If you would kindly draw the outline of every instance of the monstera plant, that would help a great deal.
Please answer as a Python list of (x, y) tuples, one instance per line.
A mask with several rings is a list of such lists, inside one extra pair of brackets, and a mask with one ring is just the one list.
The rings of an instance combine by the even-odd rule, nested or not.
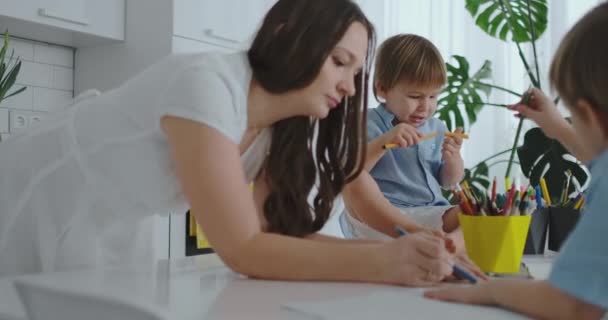
[(567, 195), (577, 187), (573, 184), (565, 183), (566, 179), (570, 179), (570, 175), (572, 175), (572, 179), (577, 181), (579, 185), (584, 185), (588, 177), (588, 172), (581, 167), (580, 162), (570, 155), (566, 149), (556, 140), (547, 137), (540, 128), (531, 128), (524, 136), (524, 141), (523, 145), (517, 148), (521, 168), (525, 175), (530, 179), (530, 183), (534, 185), (538, 185), (541, 177), (544, 177), (547, 183), (548, 190), (553, 202), (558, 202), (564, 185), (568, 185)]
[[(489, 35), (506, 42), (512, 43), (517, 47), (520, 58), (531, 84), (541, 90), (540, 74), (536, 49), (536, 41), (547, 29), (548, 8), (546, 0), (465, 0), (467, 10), (475, 21), (476, 25)], [(488, 173), (490, 167), (499, 163), (508, 163), (505, 177), (510, 177), (515, 154), (517, 150), (523, 174), (530, 179), (531, 184), (538, 184), (540, 177), (544, 175), (551, 193), (555, 194), (562, 186), (564, 180), (568, 178), (563, 172), (570, 170), (581, 185), (586, 181), (587, 177), (579, 163), (562, 156), (568, 152), (557, 141), (548, 139), (539, 128), (531, 129), (526, 135), (523, 146), (518, 149), (524, 118), (519, 123), (512, 147), (490, 156), (472, 167), (465, 170), (465, 179), (477, 193), (485, 193), (490, 184)], [(515, 100), (519, 99), (524, 95), (492, 83), (492, 71), (490, 61), (485, 61), (479, 70), (471, 73), (467, 59), (461, 56), (452, 56), (457, 64), (446, 63), (448, 74), (448, 83), (440, 98), (437, 113), (439, 118), (445, 122), (450, 131), (459, 126), (465, 127), (464, 113), (467, 118), (468, 126), (474, 125), (479, 110), (488, 106), (504, 108), (506, 104), (489, 102), (488, 98), (492, 90), (498, 90), (512, 94)], [(532, 50), (533, 62), (529, 63), (522, 47), (523, 44), (529, 44)], [(511, 111), (505, 111), (505, 116), (511, 116)]]

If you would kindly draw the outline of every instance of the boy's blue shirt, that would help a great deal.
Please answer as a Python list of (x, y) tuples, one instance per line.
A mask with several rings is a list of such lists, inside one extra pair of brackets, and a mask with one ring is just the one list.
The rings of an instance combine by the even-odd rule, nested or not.
[[(440, 182), (440, 172), (443, 164), (442, 153), (443, 134), (447, 131), (446, 125), (437, 118), (431, 117), (417, 129), (424, 135), (434, 132), (440, 132), (436, 137), (423, 141), (417, 145), (406, 148), (397, 148), (388, 150), (371, 170), (370, 173), (387, 199), (394, 205), (401, 208), (419, 206), (435, 206), (450, 205), (442, 194)], [(392, 122), (395, 116), (381, 103), (377, 108), (369, 109), (367, 126), (368, 134), (368, 142), (389, 131), (393, 128)]]
[(592, 179), (587, 194), (587, 203), (584, 209), (582, 217), (562, 248), (554, 264), (548, 281), (554, 286), (588, 303), (596, 305), (608, 310), (608, 242), (605, 236), (608, 226), (608, 178), (608, 150), (599, 155), (590, 165)]

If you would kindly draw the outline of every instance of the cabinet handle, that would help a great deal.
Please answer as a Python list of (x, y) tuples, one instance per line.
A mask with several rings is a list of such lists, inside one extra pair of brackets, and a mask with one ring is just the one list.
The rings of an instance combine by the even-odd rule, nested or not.
[(54, 19), (63, 21), (71, 23), (85, 26), (89, 25), (89, 23), (88, 19), (84, 18), (79, 18), (67, 17), (63, 15), (60, 13), (44, 8), (39, 8), (38, 11), (39, 16), (41, 16)]
[(207, 36), (216, 39), (231, 43), (237, 44), (240, 43), (238, 40), (233, 39), (220, 35), (216, 34), (213, 29), (206, 29), (202, 32)]

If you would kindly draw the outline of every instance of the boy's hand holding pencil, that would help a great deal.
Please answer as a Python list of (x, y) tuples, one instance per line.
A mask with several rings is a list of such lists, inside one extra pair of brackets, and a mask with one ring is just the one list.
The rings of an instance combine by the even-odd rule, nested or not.
[[(386, 150), (402, 147), (405, 148), (410, 146), (435, 137), (439, 135), (439, 132), (434, 132), (424, 135), (420, 134), (417, 130), (415, 131), (418, 132), (418, 136), (415, 140), (415, 143), (403, 143), (403, 141), (397, 140), (391, 140), (387, 139), (387, 141), (393, 141), (392, 143), (388, 143), (384, 144), (382, 148)], [(454, 132), (449, 132), (443, 133), (447, 140), (448, 138), (452, 139), (458, 139), (461, 145), (463, 139), (467, 139), (469, 138), (468, 134), (462, 133), (462, 127), (459, 132), (458, 129)], [(388, 139), (390, 133), (397, 128), (397, 126), (386, 134)], [(407, 125), (406, 123), (402, 125)]]
[(386, 142), (383, 146), (383, 149), (390, 149), (400, 147), (405, 148), (419, 143), (424, 136), (413, 126), (406, 123), (399, 123), (393, 127), (390, 131), (384, 134), (384, 137)]
[(464, 138), (463, 129), (462, 127), (458, 127), (454, 133), (446, 133), (442, 147), (442, 155), (444, 160), (449, 161), (452, 159), (456, 158), (460, 159), (460, 152), (462, 144)]

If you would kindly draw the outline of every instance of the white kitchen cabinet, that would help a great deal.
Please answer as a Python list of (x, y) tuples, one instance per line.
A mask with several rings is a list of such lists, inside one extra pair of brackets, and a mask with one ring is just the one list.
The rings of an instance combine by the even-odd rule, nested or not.
[(217, 0), (180, 0), (174, 2), (174, 15), (176, 18), (173, 23), (174, 35), (185, 38), (209, 43), (224, 47), (237, 48), (241, 45), (248, 42), (263, 15), (269, 8), (272, 3), (270, 1), (256, 0), (252, 1), (234, 0), (222, 0), (219, 8)]
[[(161, 58), (173, 53), (186, 53), (208, 51), (217, 51), (228, 52), (247, 48), (265, 13), (276, 0), (127, 0), (126, 7), (125, 41), (119, 44), (105, 45), (77, 49), (75, 56), (75, 71), (74, 90), (76, 95), (89, 88), (94, 88), (103, 92), (119, 85)], [(155, 243), (169, 243), (169, 254), (171, 258), (185, 256), (186, 221), (184, 212), (171, 213), (169, 219), (158, 217)], [(164, 246), (156, 245), (159, 249), (158, 256), (162, 257), (166, 255)]]
[(0, 27), (1, 31), (8, 30), (11, 35), (46, 42), (76, 47), (91, 46), (124, 40), (124, 34), (125, 0), (0, 0)]

